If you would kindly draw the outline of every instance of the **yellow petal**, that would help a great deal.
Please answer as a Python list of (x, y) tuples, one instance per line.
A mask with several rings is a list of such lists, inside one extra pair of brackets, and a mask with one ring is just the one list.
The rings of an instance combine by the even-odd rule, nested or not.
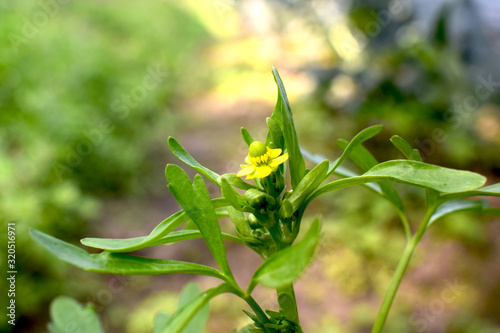
[(270, 175), (272, 171), (273, 171), (271, 167), (267, 165), (264, 165), (257, 167), (254, 174), (252, 175), (254, 179), (255, 178), (264, 178)]
[(268, 164), (271, 168), (276, 168), (287, 160), (289, 156), (288, 157), (288, 153), (286, 153), (276, 158), (272, 159)]
[(237, 177), (240, 177), (245, 176), (254, 172), (255, 170), (255, 166), (251, 165), (248, 166), (242, 165), (242, 169), (237, 173)]
[(275, 149), (269, 149), (268, 153), (271, 158), (276, 158), (281, 154), (282, 150), (283, 149), (277, 148)]
[(250, 160), (250, 156), (248, 154), (245, 159), (245, 163), (249, 164), (250, 166), (252, 164)]

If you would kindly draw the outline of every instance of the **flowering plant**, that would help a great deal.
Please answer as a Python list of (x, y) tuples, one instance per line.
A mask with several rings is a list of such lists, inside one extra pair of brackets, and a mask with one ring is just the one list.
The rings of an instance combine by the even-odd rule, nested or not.
[[(61, 260), (88, 271), (115, 274), (162, 274), (185, 273), (206, 275), (221, 280), (220, 286), (196, 294), (170, 317), (161, 314), (156, 317), (154, 333), (171, 333), (186, 332), (186, 326), (196, 322), (197, 331), (190, 326), (189, 333), (202, 332), (205, 318), (199, 314), (211, 299), (222, 293), (231, 293), (244, 300), (253, 312), (244, 311), (253, 320), (253, 324), (232, 332), (254, 332), (283, 333), (302, 332), (293, 284), (300, 277), (314, 257), (315, 250), (320, 240), (320, 222), (315, 220), (301, 239), (297, 241), (304, 213), (310, 202), (321, 195), (341, 188), (362, 185), (389, 202), (399, 215), (407, 238), (407, 243), (383, 301), (372, 332), (381, 332), (391, 305), (416, 246), (428, 228), (437, 220), (453, 213), (466, 211), (498, 213), (499, 208), (489, 208), (485, 200), (463, 200), (473, 196), (500, 196), (500, 184), (483, 187), (486, 178), (476, 173), (451, 169), (424, 163), (419, 153), (400, 137), (395, 136), (390, 139), (406, 158), (379, 163), (361, 143), (380, 133), (382, 126), (372, 126), (360, 132), (350, 142), (338, 141), (344, 152), (334, 162), (318, 155), (313, 155), (300, 148), (289, 102), (278, 71), (273, 67), (273, 75), (278, 87), (277, 105), (267, 123), (269, 130), (264, 142), (254, 140), (248, 130), (242, 129), (242, 136), (250, 150), (239, 172), (220, 175), (197, 162), (174, 138), (169, 138), (169, 147), (179, 159), (198, 172), (192, 181), (181, 167), (171, 164), (165, 168), (170, 191), (183, 209), (163, 221), (147, 236), (123, 239), (84, 238), (81, 242), (86, 246), (102, 250), (100, 254), (90, 254), (80, 248), (36, 230), (31, 231), (32, 238)], [(143, 248), (203, 237), (217, 264), (218, 269), (194, 263), (163, 259), (152, 259), (126, 254)], [(262, 257), (263, 262), (253, 275), (248, 286), (244, 289), (236, 282), (226, 257), (223, 238), (237, 242), (252, 249)], [(416, 231), (411, 230), (402, 201), (392, 182), (401, 183), (426, 188), (426, 214)], [(59, 299), (53, 314), (52, 332), (66, 332), (64, 325), (71, 308), (83, 315), (70, 318), (80, 318), (77, 323), (80, 332), (103, 332), (90, 308), (82, 309), (67, 299)], [(263, 310), (251, 295), (257, 284), (276, 289), (279, 309)], [(222, 232), (218, 223), (219, 218), (228, 216), (235, 225), (235, 235)], [(202, 177), (220, 187), (222, 196), (214, 199), (210, 198)], [(364, 173), (359, 174), (341, 165), (349, 157)], [(188, 221), (193, 221), (197, 229), (178, 229)], [(306, 170), (304, 157), (316, 164), (311, 170)], [(326, 182), (331, 175), (336, 175), (338, 179)], [(288, 173), (291, 189), (287, 186)], [(242, 176), (253, 182), (243, 181)]]

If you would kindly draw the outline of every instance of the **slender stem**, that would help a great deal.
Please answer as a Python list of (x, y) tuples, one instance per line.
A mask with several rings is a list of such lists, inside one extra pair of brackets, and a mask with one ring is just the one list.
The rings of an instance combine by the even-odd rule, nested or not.
[[(270, 323), (268, 316), (266, 314), (250, 294), (245, 294), (242, 289), (237, 286), (233, 286), (233, 288), (232, 292), (237, 296), (243, 299), (251, 308), (259, 319), (260, 322), (265, 323)], [(264, 328), (266, 333), (270, 333), (274, 332), (274, 330), (266, 328)]]
[(407, 217), (406, 216), (402, 211), (398, 209), (397, 211), (403, 225), (405, 231), (406, 239), (407, 237), (407, 242), (410, 242), (412, 237), (412, 235)]
[(390, 309), (404, 274), (408, 266), (413, 253), (416, 247), (426, 230), (429, 221), (436, 208), (437, 207), (433, 206), (428, 208), (427, 212), (415, 235), (407, 244), (398, 264), (382, 303), (380, 310), (372, 330), (372, 333), (381, 333), (384, 326)]

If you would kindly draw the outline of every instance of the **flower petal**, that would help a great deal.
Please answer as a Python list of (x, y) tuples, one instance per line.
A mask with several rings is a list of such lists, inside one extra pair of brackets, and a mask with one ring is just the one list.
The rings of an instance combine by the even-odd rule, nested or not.
[(271, 158), (276, 158), (282, 153), (282, 149), (278, 148), (274, 149), (269, 149), (268, 153)]
[(250, 161), (250, 157), (248, 154), (245, 159), (245, 163), (249, 164), (250, 165), (253, 163)]
[(268, 165), (272, 168), (276, 168), (287, 160), (288, 160), (288, 153), (286, 153), (282, 155), (269, 161)]
[(240, 177), (248, 175), (254, 172), (255, 170), (255, 166), (251, 165), (241, 165), (242, 169), (237, 173), (237, 177)]
[(257, 167), (254, 174), (252, 175), (254, 179), (255, 178), (264, 178), (270, 175), (272, 171), (273, 171), (271, 167), (267, 165), (263, 165)]

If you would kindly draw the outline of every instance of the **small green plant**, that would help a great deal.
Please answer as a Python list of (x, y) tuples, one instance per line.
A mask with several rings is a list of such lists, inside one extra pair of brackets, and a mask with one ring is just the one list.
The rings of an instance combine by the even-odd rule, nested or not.
[[(252, 325), (232, 332), (252, 332), (283, 333), (302, 332), (293, 284), (301, 275), (312, 260), (321, 235), (319, 220), (314, 221), (302, 238), (297, 242), (303, 216), (310, 202), (321, 195), (338, 189), (359, 185), (366, 187), (388, 201), (399, 215), (407, 238), (407, 242), (371, 332), (381, 332), (393, 300), (416, 246), (428, 228), (438, 219), (451, 214), (465, 211), (499, 213), (499, 208), (489, 208), (485, 200), (463, 200), (473, 196), (500, 196), (500, 184), (484, 187), (486, 180), (482, 175), (423, 163), (419, 152), (397, 135), (390, 139), (407, 159), (380, 162), (361, 144), (380, 132), (383, 126), (372, 126), (360, 132), (350, 142), (339, 140), (343, 153), (335, 162), (307, 152), (300, 147), (290, 107), (284, 87), (277, 70), (273, 68), (273, 75), (278, 87), (278, 100), (271, 117), (267, 119), (268, 133), (264, 141), (256, 141), (247, 130), (242, 129), (243, 140), (249, 145), (249, 153), (237, 174), (232, 173), (220, 175), (198, 163), (173, 137), (168, 140), (169, 147), (178, 158), (198, 172), (192, 181), (181, 167), (171, 164), (165, 168), (170, 191), (183, 209), (163, 221), (147, 236), (124, 239), (85, 238), (81, 242), (86, 246), (103, 250), (100, 254), (90, 254), (82, 249), (36, 230), (31, 231), (32, 238), (62, 260), (87, 271), (116, 274), (162, 274), (185, 273), (207, 275), (223, 281), (218, 287), (202, 292), (190, 288), (189, 295), (173, 315), (158, 314), (154, 327), (154, 333), (169, 333), (186, 332), (186, 325), (194, 325), (188, 333), (202, 332), (207, 315), (200, 315), (212, 298), (223, 293), (231, 293), (244, 300), (254, 313), (244, 311), (253, 321)], [(216, 260), (218, 269), (190, 262), (147, 258), (126, 254), (140, 249), (202, 237)], [(226, 258), (223, 238), (237, 242), (252, 249), (262, 257), (263, 263), (254, 273), (247, 288), (242, 288), (236, 281)], [(71, 323), (81, 318), (81, 332), (96, 332), (99, 325), (90, 308), (83, 308), (65, 297), (57, 300), (52, 308), (53, 322), (50, 326), (51, 332), (67, 332), (60, 328), (67, 319), (60, 312), (72, 317)], [(394, 187), (393, 182), (426, 188), (426, 214), (415, 233), (411, 231), (402, 201)], [(263, 310), (251, 295), (257, 284), (276, 289), (279, 309)], [(218, 218), (229, 217), (235, 226), (235, 235), (221, 232)], [(222, 198), (210, 198), (202, 177), (220, 187)], [(348, 157), (364, 172), (360, 174), (341, 166)], [(178, 230), (190, 220), (198, 228)], [(316, 164), (311, 170), (306, 169), (304, 157)], [(291, 188), (286, 187), (289, 173)], [(242, 180), (242, 176), (251, 179), (252, 183)], [(334, 174), (338, 179), (326, 182)], [(71, 310), (82, 315), (71, 315)], [(242, 195), (237, 189), (245, 191)]]

